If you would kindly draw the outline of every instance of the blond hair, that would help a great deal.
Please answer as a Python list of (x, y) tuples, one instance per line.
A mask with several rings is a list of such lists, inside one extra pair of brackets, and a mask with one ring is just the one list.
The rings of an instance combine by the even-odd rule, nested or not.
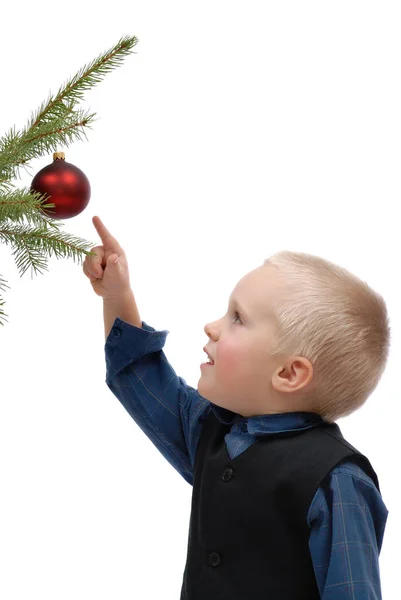
[(312, 362), (314, 374), (311, 384), (311, 393), (307, 396), (312, 412), (318, 412), (328, 423), (350, 414), (362, 406), (375, 389), (386, 367), (390, 346), (390, 328), (386, 305), (382, 296), (370, 288), (368, 284), (346, 270), (322, 258), (310, 254), (282, 251), (265, 260), (263, 264), (273, 266), (282, 282), (282, 290), (272, 301), (272, 311), (276, 321), (277, 329), (273, 342), (272, 356), (302, 356)]

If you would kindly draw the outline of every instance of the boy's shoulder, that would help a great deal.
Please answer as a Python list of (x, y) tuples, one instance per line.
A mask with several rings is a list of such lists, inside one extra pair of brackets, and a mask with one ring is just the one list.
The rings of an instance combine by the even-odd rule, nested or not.
[(350, 476), (356, 479), (358, 479), (369, 485), (375, 487), (373, 480), (367, 474), (359, 465), (351, 461), (346, 460), (333, 468), (330, 473), (331, 477), (342, 476)]
[(333, 468), (325, 479), (318, 488), (309, 509), (308, 518), (308, 523), (310, 527), (313, 521), (321, 523), (322, 512), (327, 520), (333, 511), (340, 506), (344, 507), (344, 501), (348, 506), (360, 504), (364, 505), (364, 510), (368, 507), (370, 511), (386, 514), (388, 512), (380, 493), (374, 482), (362, 468), (353, 462), (346, 460)]

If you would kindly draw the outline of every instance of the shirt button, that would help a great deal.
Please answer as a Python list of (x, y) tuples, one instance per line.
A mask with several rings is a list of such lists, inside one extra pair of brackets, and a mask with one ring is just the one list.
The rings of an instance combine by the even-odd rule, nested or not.
[(229, 467), (225, 469), (222, 476), (223, 481), (228, 482), (233, 478), (233, 476), (234, 472), (232, 468)]
[(247, 425), (247, 421), (244, 421), (241, 425), (241, 430), (246, 433), (248, 430)]
[(214, 567), (219, 566), (221, 563), (221, 559), (220, 554), (216, 552), (213, 552), (209, 554), (209, 564)]
[(114, 327), (113, 330), (113, 334), (115, 337), (119, 337), (121, 332), (119, 331), (121, 330), (116, 327)]

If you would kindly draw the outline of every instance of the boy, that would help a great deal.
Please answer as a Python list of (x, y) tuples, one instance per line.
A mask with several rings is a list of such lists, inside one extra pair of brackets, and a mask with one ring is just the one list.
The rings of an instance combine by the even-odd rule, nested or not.
[[(356, 410), (344, 400), (338, 412), (337, 398), (322, 403), (323, 382), (317, 395), (319, 362), (306, 359), (304, 352), (299, 355), (288, 354), (278, 340), (277, 306), (284, 303), (289, 288), (270, 261), (245, 276), (235, 287), (226, 316), (204, 328), (210, 340), (205, 350), (214, 361), (210, 366), (203, 363), (197, 391), (176, 375), (162, 350), (168, 331), (157, 331), (141, 320), (129, 282), (128, 267), (124, 251), (98, 218), (93, 221), (104, 245), (95, 248), (98, 259), (85, 259), (84, 270), (97, 294), (103, 297), (106, 345), (107, 385), (154, 444), (193, 488), (187, 559), (180, 600), (244, 600), (381, 599), (378, 559), (388, 512), (381, 497), (377, 476), (368, 459), (346, 441), (334, 419)], [(300, 290), (296, 300), (301, 305), (307, 295)], [(384, 345), (387, 349), (388, 329), (383, 327)], [(320, 332), (316, 328), (312, 335), (318, 338)]]

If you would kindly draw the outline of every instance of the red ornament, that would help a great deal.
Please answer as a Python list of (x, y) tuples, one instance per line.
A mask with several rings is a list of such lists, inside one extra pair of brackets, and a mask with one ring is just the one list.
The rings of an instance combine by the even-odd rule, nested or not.
[(88, 205), (91, 193), (91, 189), (89, 181), (85, 174), (77, 167), (65, 161), (65, 156), (64, 152), (55, 152), (53, 155), (53, 163), (45, 167), (36, 174), (31, 183), (30, 191), (38, 192), (42, 194), (46, 194), (52, 196), (45, 199), (45, 203), (54, 203), (56, 207), (51, 207), (48, 209), (41, 209), (46, 215), (52, 219), (65, 219), (73, 217), (81, 213)]

